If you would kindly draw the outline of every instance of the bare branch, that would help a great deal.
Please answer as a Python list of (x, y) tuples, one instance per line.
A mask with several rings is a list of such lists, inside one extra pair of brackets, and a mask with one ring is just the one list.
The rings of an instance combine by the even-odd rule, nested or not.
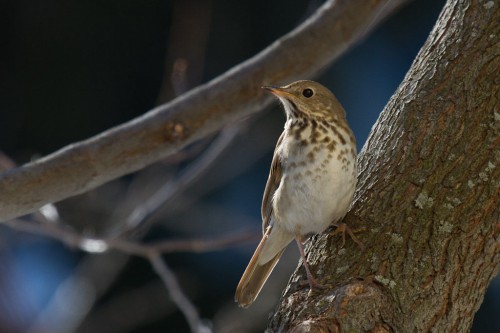
[(5, 224), (16, 230), (47, 236), (61, 241), (72, 248), (79, 248), (88, 252), (103, 252), (109, 249), (115, 249), (125, 253), (138, 256), (147, 257), (153, 252), (165, 253), (184, 252), (204, 252), (221, 250), (233, 246), (239, 246), (249, 243), (255, 243), (260, 237), (259, 232), (245, 231), (232, 234), (224, 235), (214, 239), (167, 240), (152, 243), (142, 244), (118, 238), (114, 239), (90, 239), (74, 232), (59, 225), (51, 224), (44, 224), (18, 219), (6, 221)]
[(258, 88), (264, 83), (282, 83), (299, 78), (310, 77), (330, 63), (393, 11), (398, 6), (408, 0), (384, 0), (367, 2), (360, 0), (330, 0), (299, 27), (275, 42), (256, 56), (230, 70), (217, 78), (142, 116), (84, 141), (70, 145), (42, 159), (8, 171), (0, 176), (0, 221), (8, 220), (34, 211), (47, 203), (61, 200), (87, 191), (113, 179), (140, 169), (179, 150), (189, 144), (263, 108), (269, 101)]
[(499, 189), (500, 169), (498, 108), (500, 96), (498, 73), (500, 66), (498, 35), (500, 28), (500, 7), (492, 1), (448, 0), (436, 24), (403, 81), (379, 117), (358, 159), (359, 173), (357, 189), (352, 207), (343, 221), (353, 227), (366, 226), (368, 230), (360, 236), (367, 248), (360, 250), (352, 241), (340, 250), (341, 241), (325, 233), (311, 239), (307, 246), (308, 259), (322, 276), (322, 284), (332, 286), (322, 292), (309, 294), (299, 283), (304, 277), (303, 268), (297, 269), (282, 297), (281, 304), (271, 320), (268, 330), (294, 332), (365, 332), (470, 332), (474, 313), (478, 310), (489, 283), (498, 272), (500, 259)]
[[(72, 333), (92, 333), (97, 332), (116, 333), (131, 332), (139, 329), (146, 324), (160, 320), (177, 310), (173, 302), (164, 294), (165, 286), (160, 280), (154, 280), (149, 283), (133, 289), (125, 291), (107, 300), (103, 300), (102, 303), (94, 307), (77, 329)], [(116, 313), (122, 314), (117, 321)], [(138, 307), (142, 311), (137, 311)]]
[(159, 208), (163, 206), (178, 193), (183, 191), (193, 182), (200, 177), (225, 150), (233, 140), (240, 128), (239, 126), (232, 126), (220, 132), (220, 134), (204, 153), (185, 170), (184, 173), (177, 178), (166, 183), (144, 202), (133, 210), (131, 214), (127, 217), (125, 229), (128, 230), (138, 227), (149, 217), (155, 213)]
[(11, 158), (9, 158), (6, 154), (1, 151), (0, 152), (0, 172), (6, 170), (8, 170), (15, 167), (16, 166), (14, 162)]
[(69, 277), (61, 281), (50, 300), (43, 308), (25, 332), (28, 333), (43, 333), (48, 332), (69, 333), (74, 332), (77, 327), (81, 325), (85, 318), (99, 299), (117, 279), (128, 261), (129, 256), (118, 252), (111, 252), (97, 256), (87, 256), (82, 259)]
[(170, 294), (172, 300), (183, 313), (193, 333), (208, 333), (212, 330), (207, 326), (203, 324), (196, 309), (189, 300), (183, 293), (174, 274), (156, 251), (149, 255), (149, 259), (156, 272), (161, 278)]
[[(182, 291), (173, 272), (161, 258), (161, 253), (186, 251), (197, 252), (204, 252), (222, 249), (232, 246), (240, 246), (246, 242), (255, 242), (259, 237), (258, 232), (246, 232), (209, 240), (183, 240), (165, 241), (149, 244), (141, 244), (121, 239), (95, 240), (86, 238), (67, 229), (63, 229), (60, 225), (52, 223), (39, 223), (19, 219), (6, 221), (6, 225), (18, 230), (41, 234), (61, 240), (67, 245), (85, 250), (89, 252), (103, 252), (109, 249), (115, 249), (128, 254), (145, 257), (151, 264), (164, 283), (172, 300), (184, 315), (190, 327), (192, 332), (208, 333), (212, 330), (203, 324), (194, 306)], [(56, 320), (57, 324), (63, 322), (61, 331), (70, 331), (79, 324), (97, 298), (96, 291), (92, 289), (89, 297), (84, 297), (83, 294), (88, 294), (88, 290), (74, 287), (85, 279), (78, 274), (67, 280), (60, 288), (50, 306), (46, 308), (31, 328), (29, 332), (41, 332), (52, 323), (54, 318), (61, 316), (55, 307), (63, 301), (79, 299), (74, 304), (84, 302), (73, 317)]]

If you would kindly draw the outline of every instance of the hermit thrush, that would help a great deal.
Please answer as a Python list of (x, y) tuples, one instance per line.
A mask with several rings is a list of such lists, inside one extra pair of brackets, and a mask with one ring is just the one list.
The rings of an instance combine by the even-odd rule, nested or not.
[(310, 287), (318, 285), (311, 272), (305, 256), (302, 240), (308, 235), (322, 232), (345, 215), (352, 201), (357, 179), (355, 138), (347, 123), (345, 111), (334, 95), (326, 88), (319, 83), (304, 80), (295, 82), (283, 87), (263, 86), (277, 97), (284, 106), (287, 118), (283, 132), (277, 142), (262, 202), (263, 237), (241, 279), (236, 290), (235, 299), (241, 307), (248, 307), (254, 301), (288, 244), (295, 239), (299, 248)]

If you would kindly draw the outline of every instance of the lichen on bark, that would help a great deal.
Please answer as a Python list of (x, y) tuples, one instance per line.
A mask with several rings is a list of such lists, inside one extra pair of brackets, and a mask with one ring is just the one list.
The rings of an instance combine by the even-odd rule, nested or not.
[(368, 230), (359, 236), (366, 246), (362, 251), (352, 242), (346, 245), (345, 251), (339, 253), (339, 239), (325, 234), (311, 238), (307, 248), (314, 270), (321, 272), (322, 282), (330, 288), (310, 295), (298, 285), (304, 274), (300, 266), (292, 277), (280, 304), (269, 324), (268, 331), (319, 332), (426, 332), (464, 332), (470, 330), (473, 318), (481, 303), (488, 284), (497, 272), (500, 259), (499, 209), (500, 161), (499, 114), (500, 12), (498, 4), (482, 1), (449, 0), (437, 23), (402, 83), (380, 116), (359, 158), (360, 170), (358, 188), (353, 206), (345, 221), (353, 227), (365, 226)]

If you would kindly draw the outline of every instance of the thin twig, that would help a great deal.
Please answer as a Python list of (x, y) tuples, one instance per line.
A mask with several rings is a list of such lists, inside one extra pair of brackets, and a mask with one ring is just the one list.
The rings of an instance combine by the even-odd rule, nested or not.
[(131, 242), (123, 241), (117, 239), (109, 241), (108, 244), (113, 248), (131, 254), (141, 256), (145, 256), (151, 252), (169, 253), (182, 252), (186, 252), (201, 253), (226, 249), (230, 247), (239, 246), (256, 242), (261, 236), (256, 232), (246, 231), (227, 235), (214, 239), (173, 240), (163, 241), (150, 244), (139, 244)]
[[(137, 287), (128, 290), (103, 301), (92, 310), (73, 333), (92, 333), (97, 332), (116, 333), (131, 332), (138, 331), (146, 324), (165, 319), (166, 316), (177, 310), (175, 304), (168, 298), (164, 297), (165, 284), (159, 279)], [(117, 313), (122, 314), (117, 321), (115, 317)], [(138, 307), (141, 311), (135, 311)]]
[(2, 172), (16, 167), (16, 165), (14, 161), (8, 156), (4, 153), (4, 152), (0, 151), (0, 173)]
[(329, 0), (307, 20), (297, 28), (281, 38), (260, 53), (213, 80), (127, 123), (118, 126), (85, 141), (72, 144), (42, 159), (0, 174), (0, 221), (5, 221), (34, 211), (47, 203), (54, 202), (85, 192), (118, 177), (138, 170), (170, 155), (201, 138), (216, 132), (225, 126), (264, 108), (270, 101), (259, 88), (262, 84), (269, 83), (281, 84), (299, 78), (311, 77), (343, 53), (367, 33), (367, 27), (372, 28), (392, 13), (394, 8), (409, 0), (385, 0), (368, 2), (361, 0)]
[[(250, 241), (255, 242), (258, 238), (258, 233), (245, 232), (208, 240), (185, 240), (163, 241), (150, 244), (140, 244), (133, 242), (119, 239), (101, 240), (94, 240), (83, 237), (67, 229), (63, 229), (59, 224), (49, 223), (39, 223), (18, 219), (5, 222), (14, 229), (27, 232), (41, 234), (58, 239), (70, 246), (80, 248), (89, 251), (102, 252), (108, 249), (115, 249), (128, 254), (144, 257), (148, 259), (163, 282), (172, 300), (176, 304), (187, 320), (192, 332), (199, 333), (210, 333), (211, 329), (202, 323), (195, 307), (183, 293), (173, 273), (161, 258), (161, 253), (182, 252), (204, 252), (218, 250), (233, 246), (239, 246)], [(45, 313), (37, 324), (33, 328), (32, 332), (38, 332), (47, 318), (53, 315), (53, 311)]]
[[(193, 252), (197, 253), (221, 250), (230, 247), (253, 243), (260, 237), (258, 232), (245, 231), (226, 235), (213, 239), (166, 240), (147, 244), (142, 244), (117, 238), (115, 239), (91, 239), (78, 234), (70, 230), (54, 224), (42, 224), (21, 219), (16, 219), (5, 222), (5, 224), (15, 230), (44, 235), (61, 241), (68, 246), (90, 252), (102, 252), (111, 249), (115, 249), (125, 253), (137, 256), (147, 257), (152, 252), (166, 253), (185, 252)], [(91, 241), (95, 243), (94, 251), (88, 246)]]
[(62, 280), (55, 291), (49, 302), (45, 304), (34, 320), (30, 324), (24, 333), (44, 333), (48, 332), (69, 333), (74, 333), (77, 328), (85, 318), (99, 299), (114, 282), (119, 278), (120, 274), (128, 262), (129, 256), (118, 252), (114, 252), (96, 256), (86, 256), (80, 260), (78, 264), (70, 276)]
[(162, 259), (160, 254), (156, 251), (150, 253), (148, 256), (149, 260), (156, 272), (161, 278), (170, 294), (172, 300), (184, 315), (193, 333), (210, 333), (211, 329), (202, 322), (196, 309), (182, 291), (173, 272), (172, 272), (168, 266)]
[(125, 228), (129, 230), (139, 226), (178, 193), (181, 192), (205, 173), (213, 163), (229, 146), (240, 130), (241, 126), (230, 126), (222, 131), (202, 155), (197, 159), (177, 178), (166, 183), (151, 196), (139, 206), (128, 216)]
[[(190, 327), (192, 332), (211, 332), (210, 328), (202, 323), (195, 307), (181, 290), (176, 278), (167, 265), (161, 259), (160, 253), (185, 251), (202, 252), (226, 248), (233, 245), (240, 245), (246, 241), (258, 239), (256, 233), (244, 233), (212, 240), (180, 240), (159, 242), (152, 244), (141, 244), (117, 238), (104, 240), (86, 238), (72, 231), (56, 221), (50, 221), (42, 212), (37, 212), (33, 217), (39, 222), (31, 222), (23, 220), (15, 220), (7, 221), (6, 224), (18, 230), (39, 233), (58, 239), (71, 246), (76, 247), (92, 252), (101, 252), (111, 248), (130, 254), (144, 257), (148, 259), (163, 282), (172, 300), (184, 315)], [(150, 198), (142, 208), (145, 213), (142, 219), (137, 219), (133, 226), (140, 224), (143, 220), (176, 194), (201, 176), (213, 162), (229, 145), (239, 130), (234, 126), (223, 131), (200, 158), (193, 164), (177, 180), (168, 182)], [(75, 281), (79, 281), (79, 277), (74, 276), (65, 282), (55, 295), (60, 296), (49, 304), (61, 303), (61, 297), (66, 298), (78, 299), (82, 295), (74, 287)], [(53, 306), (48, 306), (32, 326), (30, 332), (37, 333), (50, 326), (51, 319), (58, 318), (58, 314)], [(92, 298), (86, 298), (86, 307), (79, 310), (77, 315), (65, 320), (59, 318), (58, 323), (63, 322), (67, 325), (59, 328), (68, 331), (69, 327), (74, 327), (79, 323), (95, 301), (97, 294)], [(73, 290), (74, 294), (69, 294), (67, 290)]]

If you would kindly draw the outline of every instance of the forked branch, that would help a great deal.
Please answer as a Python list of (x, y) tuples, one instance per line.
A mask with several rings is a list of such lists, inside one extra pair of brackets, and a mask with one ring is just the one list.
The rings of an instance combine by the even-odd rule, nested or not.
[(275, 42), (257, 55), (209, 82), (171, 101), (152, 110), (140, 117), (111, 129), (87, 140), (70, 145), (42, 159), (8, 171), (0, 176), (0, 221), (5, 221), (34, 211), (47, 203), (54, 202), (85, 192), (113, 179), (138, 170), (175, 152), (193, 142), (263, 108), (269, 102), (260, 90), (261, 85), (267, 83), (279, 84), (299, 78), (309, 78), (330, 63), (392, 12), (397, 7), (409, 0), (383, 0), (366, 2), (361, 0), (330, 0), (300, 26)]

